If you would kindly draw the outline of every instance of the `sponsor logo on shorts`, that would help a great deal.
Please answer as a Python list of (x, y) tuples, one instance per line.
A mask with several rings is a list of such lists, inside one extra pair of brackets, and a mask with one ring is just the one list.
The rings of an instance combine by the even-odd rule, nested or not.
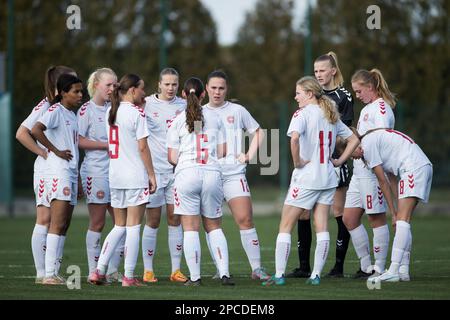
[(293, 188), (292, 193), (292, 197), (295, 199), (298, 197), (299, 189), (300, 188), (297, 187)]

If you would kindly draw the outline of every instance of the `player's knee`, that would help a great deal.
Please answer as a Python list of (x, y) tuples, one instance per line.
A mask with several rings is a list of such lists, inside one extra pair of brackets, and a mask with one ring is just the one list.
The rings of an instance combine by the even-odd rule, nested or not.
[(352, 230), (359, 226), (360, 223), (358, 219), (356, 219), (353, 217), (347, 215), (343, 215), (343, 219), (342, 220), (344, 224), (347, 229), (348, 230)]

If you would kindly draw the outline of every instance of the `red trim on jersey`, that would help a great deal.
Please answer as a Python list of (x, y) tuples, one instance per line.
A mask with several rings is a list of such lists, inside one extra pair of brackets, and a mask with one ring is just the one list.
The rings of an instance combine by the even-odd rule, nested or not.
[(386, 129), (386, 131), (390, 133), (394, 133), (401, 136), (405, 139), (409, 141), (411, 144), (415, 144), (415, 143), (411, 138), (404, 134), (398, 131), (391, 129)]
[(40, 108), (47, 102), (47, 98), (43, 98), (45, 99), (42, 99), (34, 109), (34, 111), (39, 111)]

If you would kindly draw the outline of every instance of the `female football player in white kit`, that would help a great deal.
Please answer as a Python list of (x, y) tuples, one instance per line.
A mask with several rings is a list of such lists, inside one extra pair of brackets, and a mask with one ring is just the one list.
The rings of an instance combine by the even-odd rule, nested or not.
[(78, 172), (78, 126), (75, 111), (82, 101), (82, 81), (72, 74), (63, 74), (58, 78), (57, 85), (58, 92), (53, 103), (32, 128), (31, 133), (49, 152), (43, 168), (48, 175), (47, 186), (47, 195), (50, 206), (51, 219), (46, 242), (45, 265), (45, 277), (41, 283), (51, 285), (65, 284), (65, 280), (57, 276), (56, 264), (60, 253), (62, 257), (63, 248), (61, 244), (63, 235), (66, 234), (72, 215), (74, 207), (77, 202), (77, 197), (82, 196), (82, 189)]
[(169, 279), (174, 282), (186, 282), (187, 278), (183, 274), (180, 269), (182, 255), (183, 235), (183, 231), (181, 225), (180, 216), (174, 215), (173, 194), (173, 184), (174, 180), (173, 167), (168, 161), (168, 157), (166, 144), (168, 127), (175, 117), (186, 109), (186, 101), (176, 96), (179, 84), (179, 76), (177, 71), (172, 68), (165, 68), (160, 72), (158, 86), (158, 93), (148, 96), (145, 100), (145, 110), (147, 122), (150, 133), (148, 137), (148, 143), (151, 153), (158, 186), (157, 190), (150, 198), (146, 211), (146, 224), (144, 227), (142, 238), (142, 252), (144, 264), (144, 272), (143, 281), (150, 283), (157, 282), (153, 268), (153, 261), (156, 251), (157, 235), (161, 217), (161, 207), (166, 204), (166, 209), (168, 228), (168, 241), (172, 270)]
[(184, 285), (191, 286), (197, 286), (201, 284), (201, 274), (200, 270), (201, 256), (200, 240), (199, 236), (200, 222), (203, 221), (204, 228), (208, 235), (212, 251), (220, 273), (221, 280), (223, 285), (234, 285), (229, 273), (228, 247), (225, 236), (221, 228), (223, 192), (221, 170), (218, 159), (226, 155), (226, 140), (224, 128), (220, 118), (210, 109), (201, 106), (201, 102), (205, 95), (203, 83), (197, 78), (190, 78), (185, 83), (183, 89), (183, 95), (187, 100), (186, 110), (178, 115), (170, 125), (167, 136), (168, 158), (169, 162), (176, 166), (175, 171), (174, 196), (175, 214), (180, 215), (184, 233), (183, 245), (185, 258), (190, 272), (190, 278)]
[[(38, 142), (35, 139), (31, 134), (31, 130), (37, 121), (47, 110), (51, 106), (50, 102), (54, 100), (57, 93), (56, 86), (58, 78), (62, 74), (71, 74), (76, 75), (75, 71), (71, 68), (64, 66), (52, 66), (47, 69), (45, 76), (45, 93), (46, 97), (35, 106), (30, 114), (21, 124), (16, 133), (16, 137), (19, 142), (29, 150), (37, 155), (34, 165), (33, 186), (36, 199), (36, 223), (32, 234), (31, 243), (32, 251), (36, 272), (35, 283), (41, 283), (45, 275), (45, 254), (47, 234), (50, 223), (50, 204), (47, 198), (46, 185), (47, 176), (44, 167), (44, 163), (48, 156), (48, 152), (46, 148)], [(65, 232), (61, 236), (60, 246), (58, 250), (58, 258), (55, 273), (58, 274), (62, 257), (62, 253), (60, 249), (64, 246)]]
[[(411, 242), (412, 238), (410, 225), (413, 212), (419, 200), (427, 204), (431, 187), (433, 170), (431, 162), (416, 143), (404, 133), (390, 129), (375, 129), (367, 132), (362, 136), (361, 141), (363, 152), (363, 159), (374, 172), (392, 214), (393, 223), (395, 227), (395, 234), (391, 254), (391, 264), (388, 270), (379, 276), (375, 275), (369, 278), (369, 281), (384, 281), (388, 282), (409, 281), (409, 265), (402, 264), (405, 256), (409, 260)], [(388, 182), (385, 172), (398, 177), (398, 184)], [(397, 208), (395, 208), (392, 193), (397, 199)]]
[[(253, 279), (268, 280), (270, 277), (261, 265), (260, 245), (256, 229), (254, 225), (250, 190), (245, 175), (247, 163), (257, 154), (257, 151), (264, 138), (264, 134), (259, 125), (247, 110), (243, 106), (225, 100), (227, 93), (227, 76), (223, 71), (217, 70), (210, 73), (208, 76), (206, 88), (208, 94), (209, 102), (205, 106), (206, 109), (214, 111), (221, 118), (227, 134), (227, 155), (220, 162), (222, 168), (224, 196), (228, 204), (234, 219), (240, 230), (241, 242), (251, 266)], [(253, 136), (247, 153), (242, 153), (242, 143), (244, 130)], [(209, 243), (208, 237), (206, 237), (207, 243)]]
[[(343, 87), (344, 79), (339, 67), (337, 56), (333, 51), (320, 56), (314, 61), (314, 73), (316, 78), (321, 85), (326, 95), (336, 103), (340, 115), (341, 120), (346, 126), (350, 127), (354, 116), (353, 107), (353, 96)], [(347, 251), (350, 239), (350, 235), (343, 221), (343, 216), (346, 192), (349, 184), (349, 172), (346, 162), (339, 168), (335, 168), (339, 177), (332, 208), (333, 214), (337, 223), (336, 254), (336, 260), (333, 267), (327, 276), (334, 277), (343, 277), (345, 256)], [(310, 259), (310, 249), (312, 240), (310, 218), (309, 212), (305, 212), (300, 218), (298, 222), (298, 240), (299, 268), (294, 269), (287, 277), (309, 277), (311, 271), (309, 259)], [(340, 150), (336, 148), (332, 157), (338, 159)]]
[[(353, 163), (353, 175), (347, 192), (343, 220), (351, 235), (352, 242), (360, 262), (360, 268), (353, 277), (358, 278), (366, 278), (374, 272), (380, 273), (384, 272), (389, 245), (389, 229), (386, 219), (386, 203), (376, 177), (371, 169), (366, 166), (361, 159), (355, 159)], [(370, 71), (363, 70), (356, 71), (351, 80), (352, 86), (357, 98), (367, 105), (361, 111), (357, 126), (357, 130), (360, 135), (365, 134), (368, 130), (378, 128), (394, 128), (395, 118), (392, 110), (395, 106), (395, 97), (390, 91), (382, 74), (377, 68)], [(373, 231), (373, 248), (375, 263), (372, 268), (368, 234), (361, 221), (364, 211), (367, 215), (368, 219)], [(359, 147), (354, 154), (361, 157), (361, 151)]]
[[(295, 168), (292, 174), (291, 183), (284, 203), (276, 246), (275, 255), (276, 273), (267, 281), (263, 282), (263, 285), (285, 285), (284, 274), (291, 247), (291, 231), (300, 216), (304, 211), (313, 209), (314, 221), (317, 242), (315, 252), (314, 266), (310, 277), (307, 281), (308, 285), (320, 285), (320, 276), (328, 254), (330, 238), (327, 225), (329, 212), (338, 183), (334, 167), (340, 166), (348, 159), (359, 144), (359, 140), (352, 132), (339, 118), (339, 113), (335, 103), (326, 96), (320, 84), (314, 77), (306, 76), (297, 81), (295, 99), (298, 103), (299, 108), (293, 115), (287, 134), (291, 139), (291, 152)], [(335, 161), (334, 166), (330, 159), (334, 150), (337, 136), (347, 141), (347, 146), (339, 158)]]
[(147, 143), (148, 131), (144, 110), (139, 107), (145, 97), (144, 82), (138, 75), (128, 74), (121, 78), (119, 84), (113, 91), (111, 98), (111, 106), (106, 113), (108, 120), (106, 124), (108, 136), (110, 163), (109, 161), (109, 177), (111, 196), (111, 205), (114, 209), (115, 225), (104, 241), (96, 270), (90, 278), (93, 284), (103, 284), (106, 280), (105, 276), (106, 268), (121, 238), (126, 234), (125, 249), (124, 275), (122, 281), (122, 287), (142, 286), (142, 284), (134, 275), (139, 249), (141, 220), (145, 212), (145, 206), (149, 200), (149, 195), (156, 191), (156, 180), (153, 168), (151, 154)]
[[(89, 275), (93, 274), (96, 269), (101, 247), (101, 234), (105, 224), (105, 215), (107, 210), (115, 221), (111, 205), (108, 174), (109, 168), (108, 141), (106, 129), (106, 113), (107, 109), (110, 105), (110, 96), (117, 82), (117, 77), (113, 70), (106, 68), (100, 68), (93, 72), (89, 77), (87, 87), (91, 100), (82, 105), (77, 114), (79, 131), (79, 148), (85, 150), (85, 156), (80, 169), (80, 174), (88, 208), (89, 214), (89, 225), (86, 237), (86, 243), (89, 271)], [(118, 271), (118, 267), (123, 250), (125, 238), (123, 237), (113, 257), (110, 262), (107, 273), (107, 279), (111, 281), (118, 281), (120, 277)]]

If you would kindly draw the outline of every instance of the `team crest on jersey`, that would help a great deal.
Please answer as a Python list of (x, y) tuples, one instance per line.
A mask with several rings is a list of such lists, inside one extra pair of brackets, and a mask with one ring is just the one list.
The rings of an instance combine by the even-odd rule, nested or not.
[(228, 116), (227, 118), (227, 122), (231, 124), (233, 124), (235, 120), (234, 116)]
[(369, 114), (365, 114), (363, 120), (363, 121), (367, 121), (369, 117)]
[(99, 190), (96, 195), (98, 199), (103, 199), (105, 195), (105, 192), (101, 190)]
[(63, 193), (65, 196), (69, 196), (71, 192), (70, 188), (68, 187), (64, 187), (63, 192)]

